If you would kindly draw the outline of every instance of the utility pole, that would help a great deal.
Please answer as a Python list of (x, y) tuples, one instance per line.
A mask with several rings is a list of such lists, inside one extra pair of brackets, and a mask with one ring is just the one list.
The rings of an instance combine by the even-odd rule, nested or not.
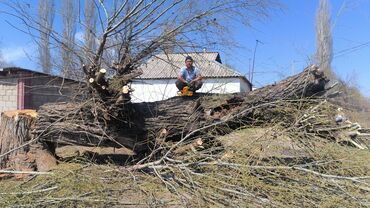
[(295, 61), (293, 59), (292, 64), (292, 77), (295, 73)]
[(249, 66), (248, 70), (249, 68), (248, 75), (248, 80), (252, 79), (251, 78), (251, 58), (249, 58)]
[(255, 60), (256, 52), (258, 44), (259, 43), (263, 44), (261, 41), (257, 40), (256, 39), (256, 43), (253, 56), (252, 69), (250, 80), (250, 81), (253, 87), (253, 78), (254, 72)]

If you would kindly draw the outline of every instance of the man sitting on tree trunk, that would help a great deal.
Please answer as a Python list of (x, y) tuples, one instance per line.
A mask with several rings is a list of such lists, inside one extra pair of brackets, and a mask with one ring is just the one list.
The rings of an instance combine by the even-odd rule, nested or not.
[(202, 87), (202, 77), (200, 73), (199, 69), (193, 66), (193, 60), (191, 56), (187, 56), (185, 60), (185, 67), (181, 68), (180, 73), (177, 79), (176, 84), (177, 88), (181, 91), (184, 87), (188, 86), (190, 91), (194, 92)]

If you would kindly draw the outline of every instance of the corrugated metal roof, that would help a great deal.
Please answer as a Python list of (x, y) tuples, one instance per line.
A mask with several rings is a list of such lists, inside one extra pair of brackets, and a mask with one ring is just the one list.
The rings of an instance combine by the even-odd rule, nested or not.
[(194, 65), (200, 69), (201, 75), (205, 78), (235, 77), (244, 77), (244, 76), (228, 67), (220, 63), (220, 58), (218, 53), (214, 52), (207, 52), (203, 53), (199, 53), (177, 54), (161, 54), (151, 58), (144, 64), (139, 67), (144, 72), (138, 79), (158, 79), (175, 78), (178, 76), (180, 68), (185, 66), (184, 62), (187, 55), (191, 55), (194, 60)]

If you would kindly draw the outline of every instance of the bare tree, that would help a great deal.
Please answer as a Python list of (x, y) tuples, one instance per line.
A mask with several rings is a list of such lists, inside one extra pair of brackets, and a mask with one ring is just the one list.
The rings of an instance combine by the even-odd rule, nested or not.
[(316, 16), (316, 36), (317, 40), (316, 53), (316, 59), (317, 63), (324, 72), (331, 78), (334, 76), (331, 66), (333, 55), (333, 48), (331, 27), (330, 14), (330, 8), (328, 0), (320, 0), (319, 5)]
[(77, 14), (75, 3), (77, 1), (71, 0), (65, 0), (63, 1), (62, 2), (61, 8), (62, 22), (62, 31), (63, 37), (61, 41), (61, 48), (62, 68), (63, 66), (62, 71), (63, 75), (67, 76), (71, 76), (75, 67), (74, 62), (74, 51), (77, 50), (75, 47), (76, 21), (78, 12)]
[(54, 2), (53, 0), (41, 0), (38, 2), (39, 6), (38, 7), (39, 23), (40, 41), (38, 42), (39, 46), (39, 64), (41, 65), (43, 72), (50, 74), (52, 67), (51, 60), (50, 47), (50, 43), (49, 41), (51, 33), (53, 29), (53, 21), (55, 13)]
[[(141, 74), (140, 67), (148, 58), (162, 52), (170, 44), (182, 51), (198, 51), (204, 48), (210, 48), (218, 46), (225, 47), (231, 45), (231, 23), (236, 22), (242, 23), (246, 26), (251, 25), (252, 21), (264, 19), (268, 16), (270, 9), (278, 7), (276, 0), (177, 0), (117, 0), (112, 2), (100, 0), (93, 1), (97, 11), (98, 19), (96, 33), (98, 43), (92, 59), (88, 61), (82, 54), (84, 45), (74, 41), (76, 17), (78, 13), (74, 8), (74, 0), (64, 0), (62, 4), (62, 17), (63, 23), (62, 34), (58, 34), (58, 27), (53, 30), (50, 37), (57, 43), (61, 44), (62, 48), (63, 70), (65, 74), (74, 68), (73, 64), (76, 58), (85, 63), (81, 67), (89, 84), (89, 94), (91, 91), (93, 97), (105, 104), (103, 106), (107, 115), (113, 115), (114, 110), (120, 111), (123, 105), (130, 102), (130, 84), (131, 80)], [(39, 23), (27, 10), (27, 6), (23, 6), (18, 4), (11, 7), (28, 28), (37, 30)], [(105, 75), (108, 70), (114, 71), (114, 76), (107, 78)]]
[[(92, 82), (102, 65), (106, 65), (115, 70), (116, 74), (115, 79), (122, 81), (120, 85), (126, 85), (129, 79), (138, 75), (137, 67), (144, 61), (151, 56), (161, 51), (166, 44), (176, 35), (181, 39), (183, 44), (179, 47), (185, 50), (195, 50), (200, 48), (204, 48), (204, 44), (209, 44), (213, 42), (221, 41), (220, 37), (228, 36), (228, 24), (230, 20), (238, 20), (249, 25), (252, 18), (264, 18), (268, 10), (272, 6), (271, 1), (257, 1), (253, 0), (247, 1), (236, 0), (216, 1), (207, 0), (201, 2), (193, 0), (186, 1), (182, 0), (170, 1), (162, 0), (146, 1), (142, 0), (140, 1), (124, 1), (111, 13), (109, 13), (106, 5), (100, 0), (100, 13), (104, 14), (101, 23), (103, 33), (102, 33), (99, 46), (96, 53), (93, 61), (88, 68), (84, 68), (86, 73)], [(129, 48), (118, 55), (111, 66), (112, 60), (107, 60), (103, 54), (118, 44), (122, 49)], [(96, 82), (93, 86), (100, 94), (112, 94), (106, 91), (108, 83), (103, 82), (101, 83)], [(121, 35), (126, 37), (120, 42), (110, 41), (117, 35)], [(160, 29), (170, 24), (172, 27), (165, 30)], [(122, 80), (124, 75), (125, 82)]]
[(92, 57), (96, 49), (96, 26), (97, 16), (95, 8), (95, 4), (94, 0), (85, 0), (84, 13), (85, 20), (84, 21), (85, 25), (84, 40), (85, 47), (84, 48), (84, 53), (85, 59), (86, 61), (91, 60)]
[[(169, 36), (167, 41), (164, 41), (162, 48), (164, 52), (166, 54), (175, 52), (176, 46), (177, 44), (183, 45), (177, 41), (177, 35), (178, 34), (174, 33), (173, 34)], [(173, 28), (172, 24), (170, 23), (166, 23), (168, 24), (163, 25), (162, 29), (163, 31), (163, 33), (165, 33), (172, 30)]]

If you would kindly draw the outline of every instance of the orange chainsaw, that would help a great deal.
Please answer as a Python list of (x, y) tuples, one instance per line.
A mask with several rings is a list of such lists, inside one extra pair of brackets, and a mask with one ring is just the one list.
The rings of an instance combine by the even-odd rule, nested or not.
[(190, 90), (189, 86), (185, 86), (179, 93), (178, 91), (178, 95), (181, 96), (193, 96), (193, 91)]

